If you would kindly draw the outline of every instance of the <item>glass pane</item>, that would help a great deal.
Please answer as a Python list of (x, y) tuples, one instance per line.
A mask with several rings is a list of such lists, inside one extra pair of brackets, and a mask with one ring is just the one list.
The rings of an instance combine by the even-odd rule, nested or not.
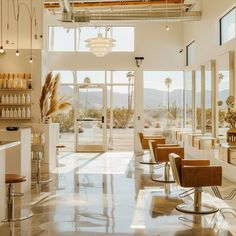
[(79, 130), (78, 139), (79, 145), (103, 145), (103, 131), (102, 124), (103, 96), (103, 90), (100, 88), (92, 88), (87, 87), (83, 88), (79, 88), (79, 93), (78, 98), (79, 103), (78, 126)]
[(60, 73), (60, 83), (63, 84), (73, 84), (74, 82), (74, 78), (73, 71), (54, 71), (52, 72), (54, 76), (55, 75), (58, 73)]
[(126, 151), (133, 151), (134, 145), (133, 139), (134, 137), (134, 128), (133, 119), (134, 109), (133, 105), (134, 99), (134, 85), (122, 85), (120, 86), (108, 86), (107, 95), (107, 127), (109, 127), (108, 136), (108, 148), (113, 150)]
[(112, 72), (113, 76), (113, 83), (116, 84), (134, 84), (134, 72), (132, 71), (114, 71)]
[(192, 130), (192, 116), (193, 112), (192, 107), (192, 71), (186, 71), (185, 74), (185, 91), (186, 107), (186, 128), (191, 128)]
[(234, 38), (235, 38), (235, 14), (236, 12), (234, 7), (228, 14), (226, 14), (222, 19), (221, 17), (220, 22), (221, 28), (220, 26), (221, 32), (220, 31), (221, 36), (221, 44), (223, 44)]
[(116, 40), (115, 45), (116, 46), (112, 48), (112, 51), (119, 52), (127, 52), (134, 51), (134, 27), (81, 27), (77, 29), (77, 50), (83, 52), (88, 52), (89, 50), (90, 49), (86, 47), (86, 42), (84, 41), (90, 38), (96, 37), (99, 32), (103, 34), (103, 36), (111, 37)]
[(60, 125), (60, 130), (59, 143), (65, 145), (65, 148), (63, 148), (63, 151), (74, 151), (74, 122), (75, 118), (74, 107), (75, 102), (74, 97), (74, 86), (72, 86), (60, 85), (59, 90), (59, 97), (65, 96), (66, 100), (66, 101), (70, 102), (72, 106), (67, 109), (59, 111), (60, 112), (55, 113), (52, 118), (53, 122), (61, 124)]
[(105, 71), (78, 71), (77, 74), (77, 83), (84, 84), (84, 83), (87, 84), (87, 83), (92, 84), (98, 84), (105, 83)]
[(49, 51), (75, 51), (75, 29), (71, 28), (56, 27), (52, 26), (54, 27), (49, 27), (49, 46), (48, 44)]
[(195, 101), (196, 117), (196, 130), (201, 130), (201, 71), (199, 70), (196, 71), (195, 82)]
[(212, 76), (211, 63), (205, 67), (205, 103), (206, 125), (206, 133), (212, 133), (212, 96), (212, 90), (211, 92), (212, 84)]
[(151, 131), (155, 133), (162, 132), (165, 128), (170, 127), (182, 127), (183, 117), (183, 88), (184, 90), (183, 81), (183, 71), (145, 71), (144, 76), (144, 126), (147, 130), (145, 131)]

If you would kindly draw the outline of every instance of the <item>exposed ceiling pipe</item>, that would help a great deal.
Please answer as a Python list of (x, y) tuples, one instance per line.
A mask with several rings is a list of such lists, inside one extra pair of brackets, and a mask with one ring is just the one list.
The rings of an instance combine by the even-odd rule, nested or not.
[(69, 0), (59, 0), (59, 4), (61, 8), (62, 12), (62, 22), (72, 22), (72, 10), (70, 5)]

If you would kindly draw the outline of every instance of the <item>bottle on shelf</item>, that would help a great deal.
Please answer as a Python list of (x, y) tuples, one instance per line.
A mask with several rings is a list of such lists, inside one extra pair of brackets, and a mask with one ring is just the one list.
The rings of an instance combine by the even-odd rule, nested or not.
[(13, 103), (16, 104), (17, 104), (18, 100), (17, 95), (15, 94), (13, 99)]
[(27, 80), (28, 85), (28, 89), (32, 89), (32, 85), (31, 74), (29, 73)]
[(5, 97), (4, 93), (1, 97), (1, 103), (4, 104), (5, 102)]
[(13, 87), (13, 74), (9, 74), (9, 77), (8, 84), (9, 82), (8, 87), (10, 89), (14, 88)]
[(6, 89), (6, 80), (5, 76), (6, 76), (4, 72), (3, 77), (2, 88), (5, 89)]
[(27, 108), (26, 117), (29, 118), (31, 117), (31, 113), (30, 108)]
[(8, 118), (9, 118), (9, 109), (7, 108), (5, 113), (5, 117)]
[(13, 109), (11, 108), (9, 112), (9, 117), (12, 118), (13, 118)]
[(21, 98), (21, 103), (24, 104), (26, 103), (26, 99), (24, 93)]
[(27, 94), (25, 100), (26, 100), (26, 104), (30, 104), (31, 103), (31, 99), (29, 94)]
[(10, 94), (9, 99), (9, 104), (13, 104), (14, 103), (13, 99), (14, 99), (12, 94)]
[(18, 113), (16, 107), (13, 112), (13, 117), (16, 118), (18, 117)]
[(4, 118), (6, 117), (5, 110), (3, 107), (1, 114), (1, 117)]
[(5, 104), (9, 104), (9, 98), (8, 93), (5, 97), (4, 102)]
[(20, 106), (21, 102), (21, 95), (19, 93), (17, 99), (17, 104), (19, 104)]
[(17, 117), (20, 118), (22, 117), (21, 109), (19, 108), (18, 107), (17, 113)]
[(26, 112), (25, 108), (23, 108), (21, 113), (21, 117), (24, 118), (26, 118)]
[(17, 87), (17, 83), (16, 76), (17, 75), (13, 74), (13, 89), (16, 89)]

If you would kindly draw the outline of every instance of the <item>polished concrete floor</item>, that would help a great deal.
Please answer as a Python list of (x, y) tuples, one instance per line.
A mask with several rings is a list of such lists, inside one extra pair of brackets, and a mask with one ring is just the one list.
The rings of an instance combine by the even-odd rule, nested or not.
[[(42, 186), (41, 192), (34, 186), (32, 192), (25, 195), (21, 200), (15, 203), (22, 208), (27, 208), (33, 212), (34, 216), (30, 219), (12, 224), (6, 223), (0, 226), (0, 236), (8, 236), (13, 235), (17, 236), (72, 235), (84, 235), (88, 236), (99, 235), (109, 235), (126, 236), (133, 235), (164, 236), (207, 235), (219, 235), (223, 236), (236, 235), (236, 220), (234, 211), (226, 209), (224, 214), (220, 213), (205, 216), (180, 213), (175, 209), (176, 205), (183, 202), (179, 197), (179, 193), (183, 190), (173, 184), (164, 186), (163, 184), (153, 183), (150, 179), (149, 173), (150, 171), (149, 166), (143, 166), (139, 164), (139, 160), (144, 156), (133, 156), (133, 154), (128, 152), (109, 152), (104, 154), (94, 153), (68, 153), (61, 158), (60, 162), (62, 166), (55, 169), (51, 175), (54, 181), (48, 185)], [(236, 200), (227, 201), (223, 201), (214, 197), (210, 189), (206, 189), (203, 198), (204, 201), (214, 204), (221, 208), (233, 208), (236, 204)], [(223, 194), (227, 194), (233, 187), (233, 184), (225, 180), (222, 188)], [(162, 170), (158, 168), (157, 174)], [(184, 200), (190, 202), (190, 198)]]

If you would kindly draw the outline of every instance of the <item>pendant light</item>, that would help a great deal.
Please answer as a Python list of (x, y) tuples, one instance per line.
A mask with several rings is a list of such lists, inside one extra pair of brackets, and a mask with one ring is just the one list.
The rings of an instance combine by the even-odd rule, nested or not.
[[(111, 52), (112, 49), (115, 45), (116, 40), (113, 39), (106, 36), (106, 35), (104, 36), (99, 32), (95, 38), (90, 38), (84, 41), (88, 44), (85, 45), (90, 49), (90, 52), (94, 54), (94, 55), (98, 57), (102, 57), (106, 55)], [(107, 29), (106, 30), (107, 32)]]
[(2, 1), (4, 0), (1, 0), (1, 40), (0, 44), (1, 42), (0, 49), (0, 54), (3, 54), (5, 52), (3, 46), (3, 8), (2, 4), (3, 6)]
[(165, 13), (166, 17), (166, 28), (165, 26), (167, 32), (168, 31), (170, 30), (169, 24), (168, 26), (168, 14), (167, 10), (168, 12), (167, 5), (168, 4), (167, 0), (166, 1)]

